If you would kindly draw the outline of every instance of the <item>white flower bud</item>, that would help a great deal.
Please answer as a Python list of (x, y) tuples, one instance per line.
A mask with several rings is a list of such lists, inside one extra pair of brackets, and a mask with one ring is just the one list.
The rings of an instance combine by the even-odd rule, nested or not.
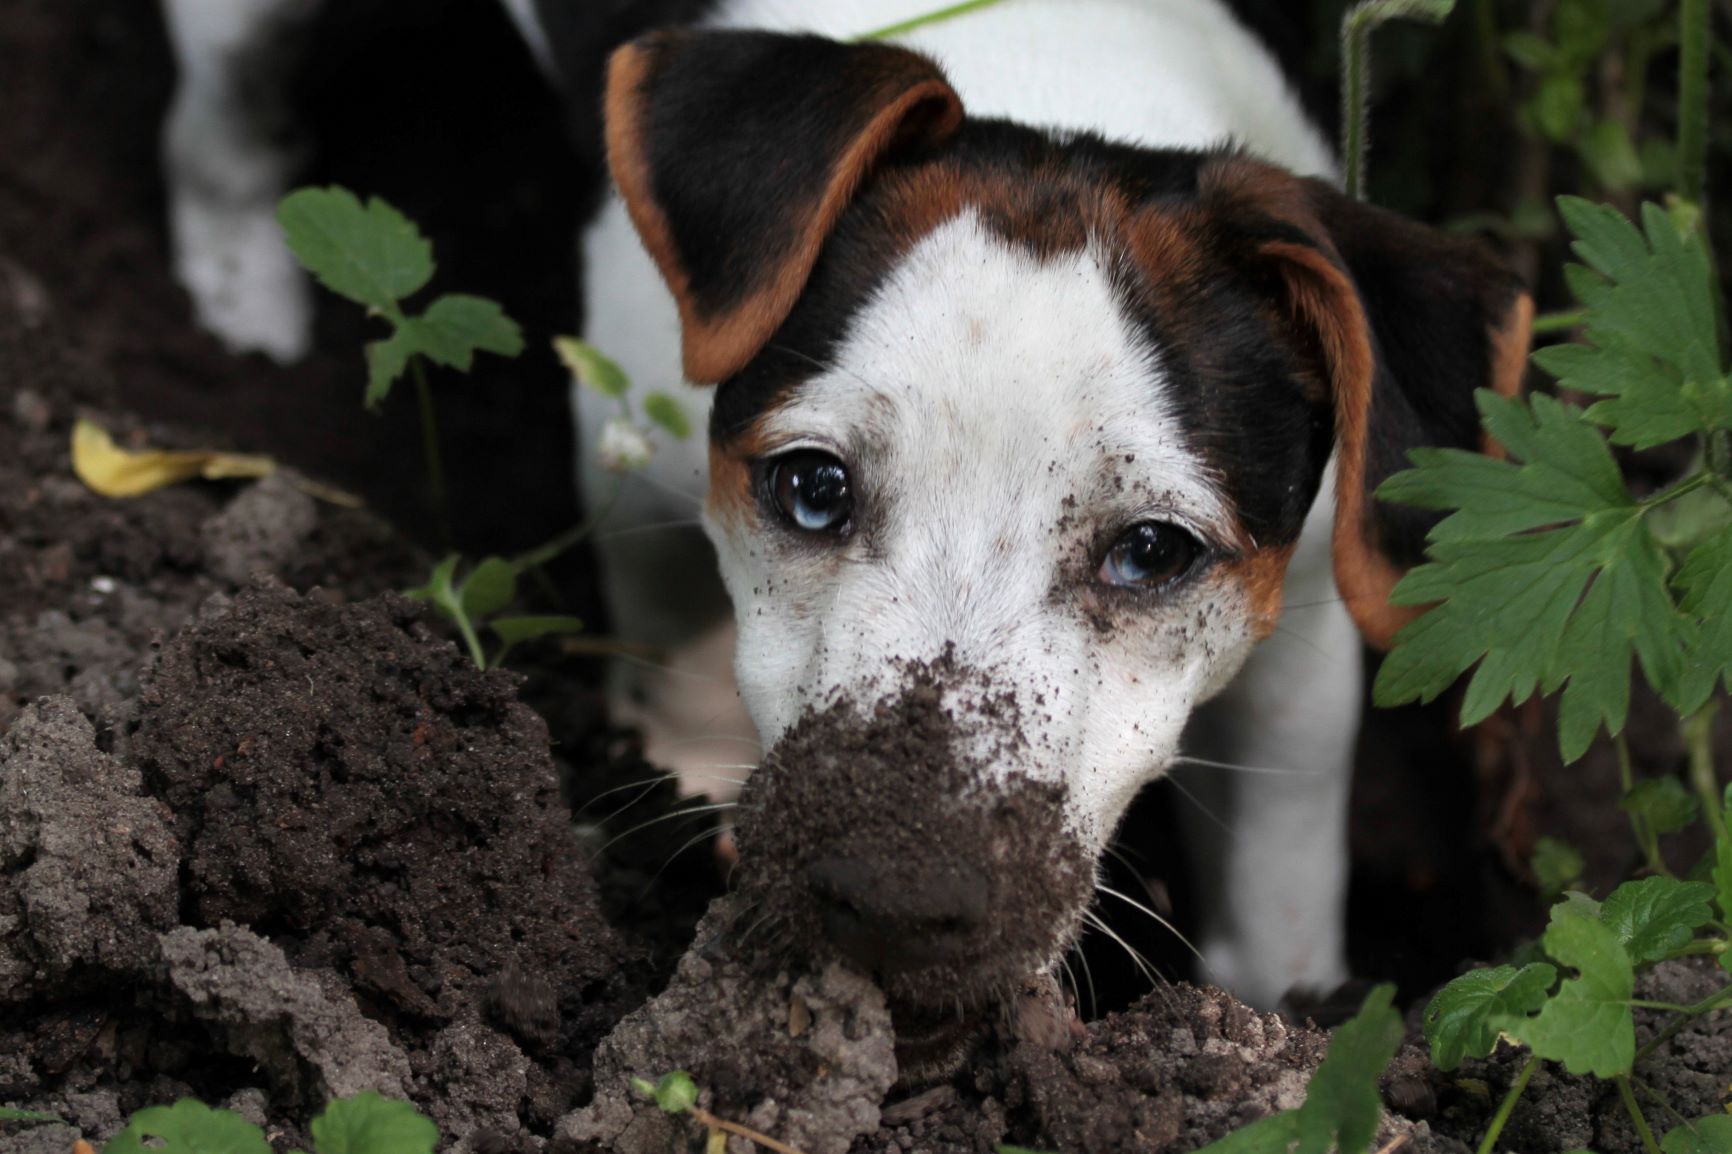
[(646, 429), (623, 416), (610, 419), (603, 427), (598, 443), (602, 466), (610, 472), (623, 473), (637, 470), (648, 464), (653, 455), (655, 447)]

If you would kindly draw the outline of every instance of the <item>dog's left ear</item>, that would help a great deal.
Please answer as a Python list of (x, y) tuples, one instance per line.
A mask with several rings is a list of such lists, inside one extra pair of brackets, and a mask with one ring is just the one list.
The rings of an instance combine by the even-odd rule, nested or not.
[(1405, 571), (1423, 559), (1425, 538), (1438, 515), (1376, 501), (1371, 494), (1387, 477), (1409, 466), (1408, 451), (1425, 445), (1497, 452), (1483, 437), (1473, 392), (1482, 387), (1513, 397), (1521, 388), (1531, 333), (1533, 301), (1519, 280), (1481, 241), (1433, 229), (1347, 197), (1326, 182), (1305, 179), (1235, 156), (1219, 162), (1204, 175), (1204, 193), (1239, 227), (1261, 273), (1269, 277), (1295, 330), (1323, 363), (1334, 412), (1337, 469), (1333, 556), (1336, 585), (1366, 640), (1382, 649), (1420, 609), (1389, 605), (1388, 594)]
[(954, 131), (963, 117), (961, 102), (934, 62), (912, 52), (884, 44), (846, 44), (815, 37), (753, 32), (671, 30), (652, 34), (618, 49), (610, 62), (605, 109), (609, 165), (635, 227), (679, 303), (685, 374), (694, 383), (715, 383), (741, 370), (771, 337), (803, 290), (821, 247), (860, 184), (891, 150), (905, 144), (940, 142)]

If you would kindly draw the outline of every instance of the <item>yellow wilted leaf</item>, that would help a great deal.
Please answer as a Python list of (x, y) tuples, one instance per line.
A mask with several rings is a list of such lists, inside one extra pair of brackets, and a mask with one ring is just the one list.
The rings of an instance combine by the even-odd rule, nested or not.
[(210, 451), (126, 450), (116, 445), (108, 432), (96, 423), (81, 419), (75, 425), (72, 441), (72, 462), (75, 473), (90, 489), (110, 498), (131, 498), (190, 479), (261, 478), (272, 474), (278, 466), (271, 457)]

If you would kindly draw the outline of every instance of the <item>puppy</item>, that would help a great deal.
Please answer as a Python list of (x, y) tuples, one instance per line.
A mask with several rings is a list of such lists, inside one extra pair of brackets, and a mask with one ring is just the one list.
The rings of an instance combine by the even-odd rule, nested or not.
[[(593, 446), (607, 403), (578, 397), (585, 491), (626, 527), (599, 537), (604, 578), (622, 635), (673, 650), (667, 669), (622, 671), (617, 697), (648, 724), (657, 754), (692, 771), (735, 776), (772, 750), (743, 803), (743, 875), (779, 918), (878, 971), (901, 1004), (928, 1011), (1001, 997), (1016, 977), (1056, 965), (1092, 899), (1092, 867), (1139, 788), (1176, 770), (1218, 820), (1187, 833), (1202, 883), (1204, 975), (1267, 1007), (1295, 986), (1325, 991), (1344, 979), (1345, 812), (1365, 639), (1383, 645), (1410, 614), (1386, 603), (1392, 583), (1421, 556), (1427, 517), (1377, 504), (1370, 494), (1418, 445), (1481, 447), (1472, 390), (1519, 387), (1532, 305), (1520, 285), (1481, 247), (1348, 199), (1334, 186), (1334, 159), (1264, 48), (1218, 0), (1008, 0), (885, 44), (836, 41), (924, 12), (931, 0), (721, 0), (703, 25), (655, 33), (618, 49), (607, 74), (605, 131), (617, 194), (586, 236), (587, 334), (621, 361), (640, 388), (677, 388), (709, 443), (664, 448), (645, 473), (615, 479)], [(711, 547), (732, 605), (732, 627), (717, 622)]]

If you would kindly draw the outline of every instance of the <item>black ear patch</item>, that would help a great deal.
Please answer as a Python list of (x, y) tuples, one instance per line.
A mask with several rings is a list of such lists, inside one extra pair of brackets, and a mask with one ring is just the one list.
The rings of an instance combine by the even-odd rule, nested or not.
[(938, 142), (952, 134), (963, 118), (961, 103), (937, 66), (923, 56), (889, 45), (840, 43), (816, 37), (767, 33), (678, 30), (653, 34), (618, 49), (610, 64), (606, 105), (609, 163), (632, 220), (679, 304), (686, 376), (697, 383), (714, 383), (738, 371), (762, 348), (793, 306), (827, 237), (862, 181), (886, 154), (905, 144)]
[(1472, 396), (1482, 386), (1510, 396), (1520, 390), (1531, 332), (1532, 300), (1518, 279), (1478, 240), (1451, 235), (1351, 199), (1323, 181), (1301, 179), (1239, 156), (1217, 160), (1200, 182), (1218, 214), (1251, 242), (1283, 288), (1288, 316), (1314, 338), (1326, 367), (1335, 414), (1337, 485), (1333, 551), (1336, 584), (1367, 640), (1383, 647), (1418, 609), (1388, 605), (1388, 594), (1404, 571), (1422, 559), (1426, 533), (1437, 515), (1383, 504), (1371, 495), (1384, 479), (1407, 466), (1407, 452), (1421, 445), (1486, 450)]

